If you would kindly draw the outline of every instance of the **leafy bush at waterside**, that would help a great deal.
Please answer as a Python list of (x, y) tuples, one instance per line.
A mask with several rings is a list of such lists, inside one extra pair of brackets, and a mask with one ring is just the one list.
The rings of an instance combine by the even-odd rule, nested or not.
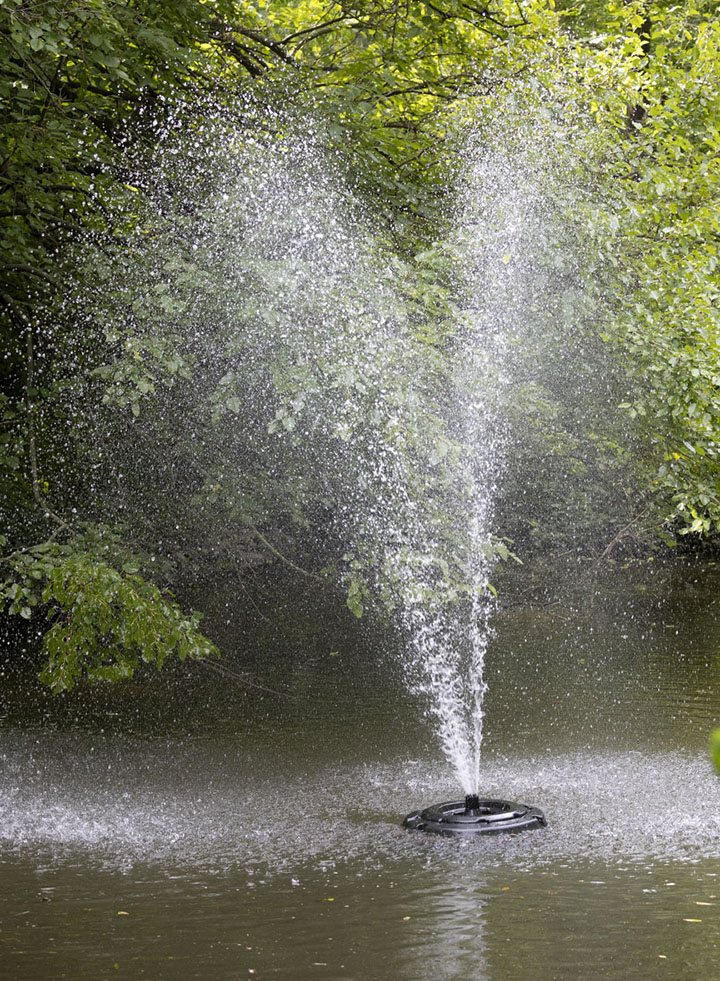
[[(8, 612), (28, 620), (37, 613), (49, 622), (43, 637), (44, 664), (39, 677), (56, 693), (70, 689), (82, 678), (92, 681), (116, 681), (132, 677), (141, 662), (152, 664), (160, 670), (168, 657), (201, 659), (217, 655), (217, 648), (199, 632), (200, 613), (184, 615), (168, 592), (163, 592), (140, 575), (139, 567), (130, 560), (124, 561), (115, 550), (117, 542), (109, 542), (106, 537), (100, 550), (84, 552), (82, 544), (65, 545), (50, 542), (7, 554), (0, 560), (6, 577), (0, 585), (0, 602)], [(89, 546), (91, 536), (85, 536), (85, 546)]]

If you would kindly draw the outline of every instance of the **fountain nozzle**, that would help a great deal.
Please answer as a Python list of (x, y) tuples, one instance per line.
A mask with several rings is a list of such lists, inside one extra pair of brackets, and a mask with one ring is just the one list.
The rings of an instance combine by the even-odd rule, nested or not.
[(465, 813), (469, 815), (479, 812), (480, 802), (478, 794), (468, 794), (465, 798)]
[(406, 828), (444, 835), (473, 836), (479, 834), (496, 834), (502, 832), (516, 833), (524, 829), (544, 827), (547, 823), (543, 813), (537, 807), (493, 799), (480, 799), (477, 794), (468, 794), (465, 799), (435, 804), (407, 815), (403, 823)]

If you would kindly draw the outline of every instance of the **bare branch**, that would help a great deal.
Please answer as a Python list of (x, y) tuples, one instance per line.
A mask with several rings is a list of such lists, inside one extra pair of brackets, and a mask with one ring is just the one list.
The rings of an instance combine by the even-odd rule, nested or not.
[(254, 527), (253, 532), (257, 537), (270, 551), (274, 555), (281, 561), (289, 567), (306, 577), (322, 581), (322, 577), (320, 577), (303, 569), (284, 556)]

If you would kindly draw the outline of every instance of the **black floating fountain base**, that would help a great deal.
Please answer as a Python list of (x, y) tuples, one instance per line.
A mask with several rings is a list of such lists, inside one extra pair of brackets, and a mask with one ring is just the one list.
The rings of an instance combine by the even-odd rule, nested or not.
[(432, 805), (420, 811), (414, 811), (405, 818), (403, 825), (410, 829), (436, 834), (470, 836), (480, 834), (516, 833), (521, 831), (545, 826), (547, 822), (542, 811), (535, 807), (501, 800), (482, 800), (476, 795), (468, 795), (464, 801), (454, 801)]

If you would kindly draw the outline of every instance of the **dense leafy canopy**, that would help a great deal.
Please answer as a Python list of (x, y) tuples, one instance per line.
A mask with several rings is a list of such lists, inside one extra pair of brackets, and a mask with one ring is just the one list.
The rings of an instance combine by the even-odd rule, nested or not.
[[(467, 544), (456, 520), (471, 503), (455, 398), (482, 398), (457, 368), (467, 353), (467, 323), (490, 311), (509, 322), (501, 412), (514, 453), (499, 498), (496, 534), (515, 539), (515, 550), (575, 548), (601, 558), (620, 546), (720, 532), (718, 306), (720, 30), (708, 0), (581, 4), (543, 0), (417, 3), (298, 0), (267, 4), (227, 0), (90, 0), (42, 3), (0, 2), (0, 334), (0, 469), (3, 548), (0, 596), (8, 613), (45, 626), (45, 681), (60, 691), (84, 675), (94, 680), (128, 678), (139, 663), (214, 654), (194, 615), (184, 616), (170, 593), (280, 560), (300, 576), (345, 578), (355, 614), (378, 591), (391, 606), (403, 588), (418, 602), (455, 601), (469, 593)], [(494, 227), (518, 199), (529, 201), (524, 244), (494, 252)], [(493, 214), (466, 214), (456, 201), (476, 192)], [(425, 593), (401, 570), (424, 566)], [(522, 303), (499, 298), (513, 285), (526, 296)], [(468, 162), (486, 160), (484, 178)]]

